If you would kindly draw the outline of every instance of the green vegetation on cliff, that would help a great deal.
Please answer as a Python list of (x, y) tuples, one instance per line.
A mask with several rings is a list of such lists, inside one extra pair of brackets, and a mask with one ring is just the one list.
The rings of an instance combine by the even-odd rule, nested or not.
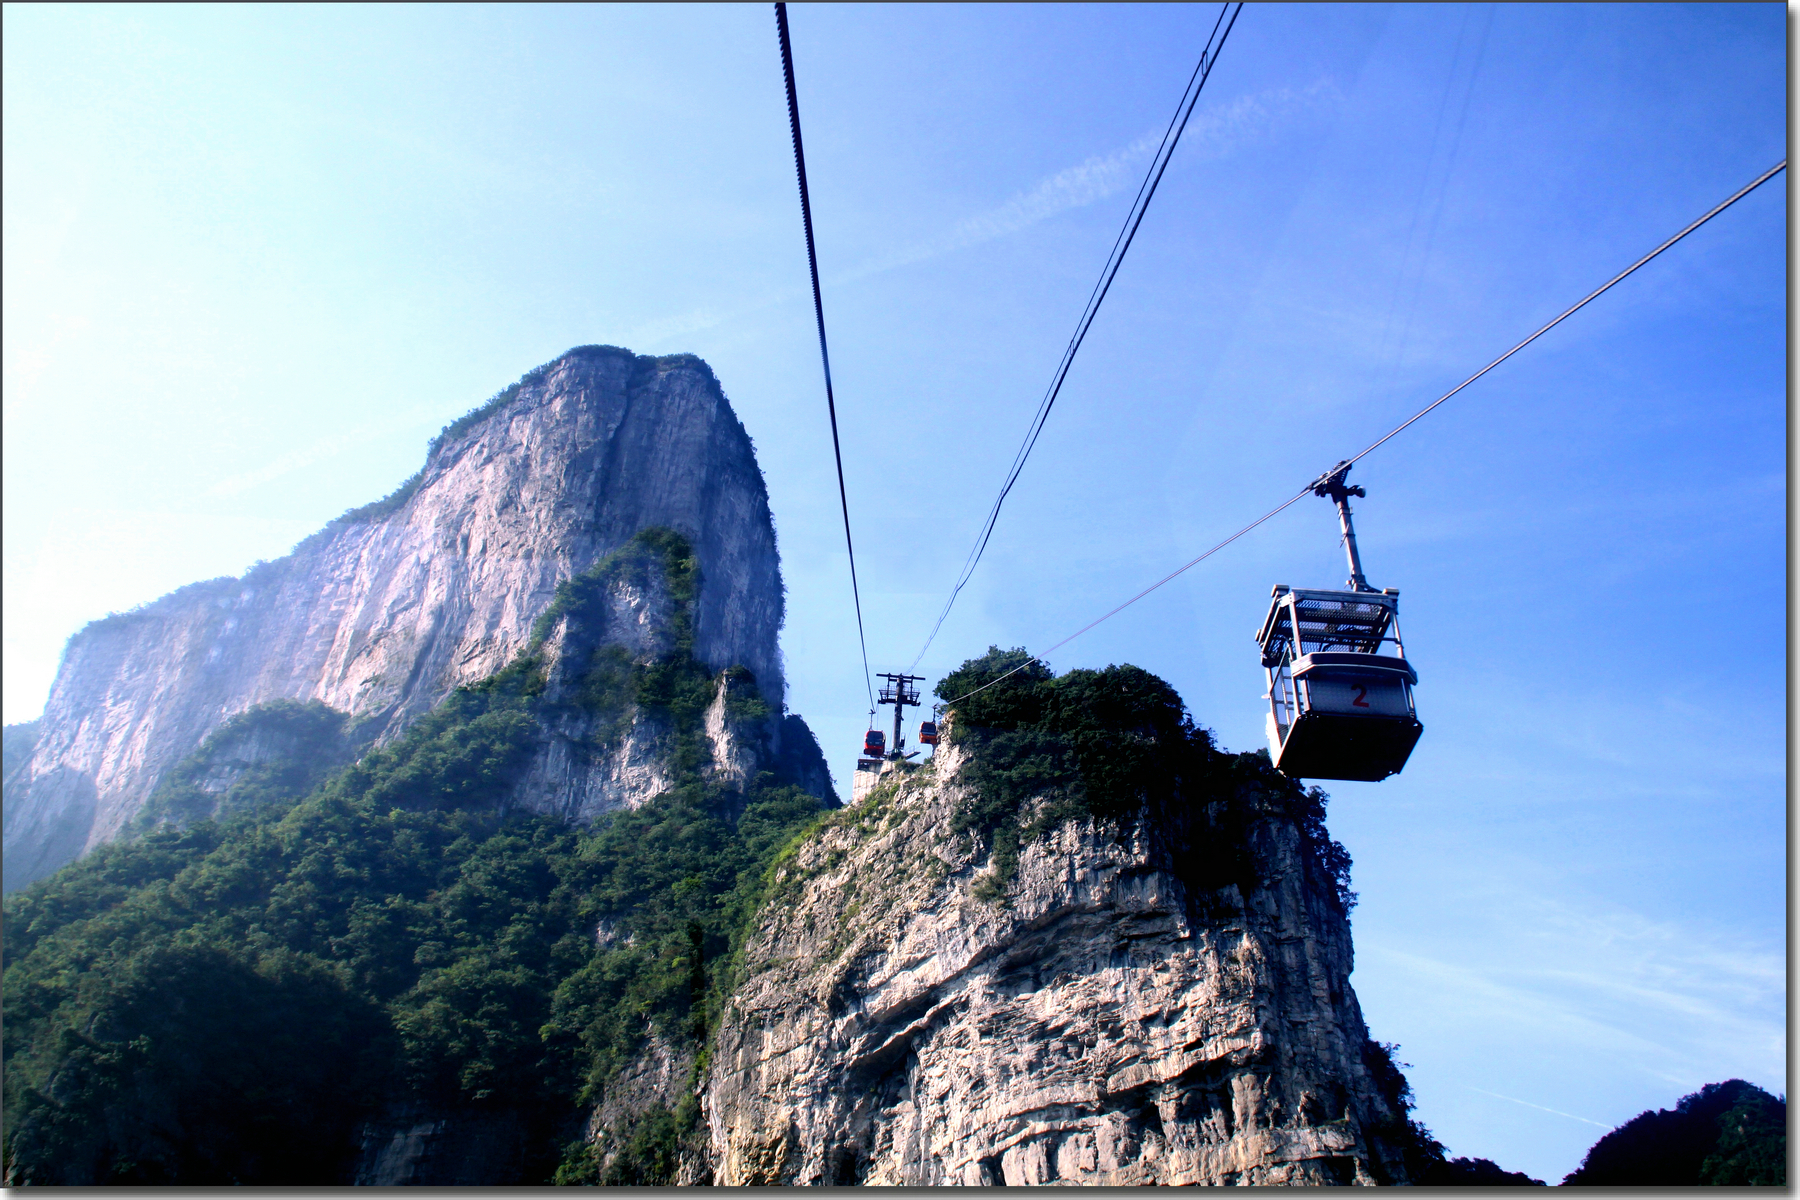
[[(548, 1182), (591, 1099), (650, 1032), (690, 1052), (703, 1044), (718, 961), (741, 935), (760, 896), (766, 860), (820, 809), (814, 797), (766, 776), (745, 795), (723, 794), (701, 776), (699, 722), (713, 680), (678, 634), (676, 651), (650, 664), (629, 663), (617, 689), (577, 687), (557, 705), (624, 704), (650, 709), (675, 731), (677, 784), (635, 811), (614, 813), (587, 830), (504, 807), (518, 769), (542, 738), (548, 670), (535, 649), (491, 679), (459, 690), (400, 737), (312, 785), (319, 746), (303, 737), (241, 778), (225, 804), (199, 787), (200, 757), (172, 775), (162, 825), (134, 840), (109, 845), (5, 901), (5, 1170), (8, 1183), (321, 1184), (349, 1182), (359, 1155), (358, 1128), (388, 1112), (502, 1113), (527, 1132), (521, 1182)], [(607, 572), (656, 569), (689, 629), (692, 551), (675, 535), (653, 530), (559, 594), (559, 616), (575, 627), (600, 621)], [(249, 715), (219, 735), (326, 733), (342, 718), (297, 707)], [(620, 667), (598, 651), (586, 671)]]
[[(9, 1184), (345, 1184), (369, 1161), (369, 1130), (404, 1127), (420, 1113), (505, 1123), (520, 1146), (514, 1183), (668, 1184), (700, 1127), (690, 1085), (672, 1107), (653, 1103), (606, 1132), (598, 1149), (582, 1137), (582, 1122), (653, 1036), (697, 1079), (757, 911), (774, 896), (772, 867), (826, 821), (815, 798), (766, 775), (744, 794), (724, 793), (703, 774), (703, 711), (724, 685), (733, 715), (763, 716), (750, 679), (714, 677), (691, 657), (695, 569), (690, 547), (668, 531), (652, 531), (562, 588), (523, 656), (494, 677), (456, 692), (397, 739), (329, 772), (319, 762), (345, 744), (342, 715), (294, 704), (244, 713), (169, 777), (149, 832), (103, 848), (5, 902), (5, 1172)], [(1271, 814), (1294, 822), (1318, 893), (1349, 911), (1349, 856), (1324, 832), (1324, 797), (1273, 772), (1265, 755), (1221, 753), (1164, 682), (1133, 666), (1053, 674), (1034, 663), (957, 704), (951, 733), (964, 749), (968, 800), (956, 827), (991, 848), (996, 867), (986, 899), (1002, 904), (1021, 848), (1067, 819), (1095, 819), (1121, 832), (1150, 812), (1179, 873), (1201, 892), (1256, 885), (1245, 846), (1250, 822)], [(665, 725), (676, 784), (636, 810), (613, 813), (587, 829), (506, 808), (514, 781), (553, 723), (584, 712), (602, 735), (635, 709)], [(670, 652), (644, 664), (597, 640), (618, 584), (666, 595), (673, 609)], [(1409, 1116), (1398, 1131), (1414, 1179), (1448, 1183), (1523, 1183), (1484, 1160), (1452, 1160)], [(993, 650), (947, 677), (938, 695), (956, 698), (1027, 661), (1025, 652)], [(1388, 1048), (1370, 1042), (1364, 1061), (1399, 1113), (1410, 1111), (1410, 1091)], [(1741, 1113), (1735, 1162), (1757, 1162), (1764, 1112)], [(220, 788), (215, 768), (252, 759)]]
[(1351, 857), (1324, 828), (1326, 796), (1274, 771), (1265, 752), (1231, 754), (1217, 750), (1208, 731), (1194, 725), (1174, 688), (1145, 670), (1128, 665), (1054, 675), (1024, 650), (991, 648), (984, 656), (969, 661), (938, 684), (936, 694), (955, 703), (949, 734), (968, 754), (962, 773), (971, 797), (956, 821), (959, 831), (990, 844), (996, 870), (983, 885), (985, 898), (1003, 902), (1021, 848), (1071, 819), (1092, 818), (1118, 829), (1145, 812), (1167, 818), (1158, 824), (1189, 839), (1175, 856), (1178, 871), (1204, 891), (1235, 884), (1245, 893), (1255, 884), (1244, 848), (1244, 822), (1261, 808), (1291, 817), (1303, 835), (1309, 866), (1319, 874), (1322, 889), (1347, 913), (1356, 900), (1349, 888)]
[(250, 708), (228, 720), (193, 753), (166, 774), (132, 824), (137, 834), (167, 823), (185, 826), (197, 820), (220, 819), (307, 794), (352, 756), (346, 715), (321, 703), (278, 700)]

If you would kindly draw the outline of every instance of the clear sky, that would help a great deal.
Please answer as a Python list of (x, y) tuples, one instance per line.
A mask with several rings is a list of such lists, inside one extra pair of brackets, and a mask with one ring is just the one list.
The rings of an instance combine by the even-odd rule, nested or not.
[[(39, 712), (64, 638), (88, 620), (269, 557), (415, 471), (430, 433), (542, 361), (583, 342), (704, 356), (754, 436), (771, 492), (789, 589), (789, 703), (817, 729), (844, 789), (866, 715), (772, 17), (769, 7), (10, 7), (4, 8), (4, 679), (7, 722)], [(1372, 583), (1398, 587), (1425, 735), (1403, 777), (1332, 785), (1331, 828), (1356, 856), (1356, 987), (1375, 1037), (1401, 1044), (1426, 1122), (1451, 1149), (1556, 1181), (1605, 1128), (1732, 1075), (1785, 1091), (1785, 176), (1781, 176), (1357, 467), (1359, 534)], [(981, 567), (921, 667), (932, 680), (993, 643), (1042, 650), (1251, 519), (1457, 382), (1782, 157), (1787, 137), (1783, 6), (1247, 6)], [(873, 669), (911, 663), (1048, 380), (1217, 10), (1209, 6), (798, 6), (790, 14)], [(1261, 675), (1252, 638), (1273, 583), (1337, 587), (1344, 573), (1329, 506), (1312, 499), (1055, 655), (1056, 669), (1132, 661), (1169, 679), (1227, 748), (1262, 745)]]

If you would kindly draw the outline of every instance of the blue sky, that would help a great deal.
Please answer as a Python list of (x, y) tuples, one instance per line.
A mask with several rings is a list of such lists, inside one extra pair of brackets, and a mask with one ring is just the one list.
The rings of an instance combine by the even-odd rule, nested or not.
[[(844, 785), (865, 713), (771, 13), (743, 7), (7, 7), (4, 11), (4, 608), (6, 720), (37, 714), (65, 637), (87, 620), (270, 556), (416, 470), (429, 434), (539, 362), (590, 341), (706, 357), (758, 443), (790, 586), (789, 703), (815, 726)], [(1356, 857), (1356, 987), (1375, 1036), (1402, 1044), (1424, 1120), (1451, 1148), (1556, 1181), (1606, 1127), (1731, 1075), (1785, 1089), (1785, 176), (1780, 177), (1359, 465), (1358, 529), (1371, 582), (1398, 587), (1426, 734), (1403, 777), (1332, 785), (1331, 827)], [(1431, 6), (1248, 6), (981, 566), (921, 667), (934, 678), (993, 643), (1043, 649), (1231, 532), (1443, 392), (1784, 155), (1785, 11), (1780, 5)], [(1052, 372), (1216, 10), (1185, 6), (802, 7), (791, 20), (873, 669), (911, 663)], [(1311, 499), (1056, 654), (1056, 669), (1132, 661), (1168, 678), (1228, 748), (1261, 745), (1260, 673), (1252, 640), (1272, 583), (1334, 587), (1344, 574), (1329, 507)]]

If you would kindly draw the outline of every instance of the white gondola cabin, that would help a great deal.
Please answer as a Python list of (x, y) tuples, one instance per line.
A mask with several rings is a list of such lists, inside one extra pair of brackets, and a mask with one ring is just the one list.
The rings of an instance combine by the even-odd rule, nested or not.
[(1346, 590), (1309, 590), (1277, 585), (1258, 637), (1268, 681), (1267, 731), (1274, 765), (1289, 777), (1379, 781), (1401, 771), (1422, 732), (1412, 697), (1417, 675), (1406, 658), (1398, 623), (1398, 589), (1372, 589), (1363, 576), (1347, 497), (1365, 492), (1344, 482), (1350, 465), (1343, 462), (1316, 482), (1314, 492), (1337, 503), (1351, 574)]
[(1405, 658), (1397, 617), (1398, 591), (1365, 592), (1294, 589), (1278, 584), (1258, 639), (1269, 684), (1267, 726), (1275, 766), (1291, 777), (1377, 781), (1400, 772), (1422, 732), (1411, 693), (1418, 676)]

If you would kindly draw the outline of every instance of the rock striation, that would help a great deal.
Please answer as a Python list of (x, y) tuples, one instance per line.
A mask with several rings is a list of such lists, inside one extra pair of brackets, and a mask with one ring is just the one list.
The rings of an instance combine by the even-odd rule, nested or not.
[(1003, 899), (980, 898), (995, 864), (953, 831), (960, 750), (944, 744), (928, 767), (888, 775), (779, 869), (776, 892), (744, 949), (740, 978), (726, 1007), (702, 1093), (710, 1144), (690, 1174), (728, 1185), (1363, 1184), (1408, 1182), (1397, 1141), (1406, 1119), (1375, 1078), (1366, 1029), (1351, 987), (1350, 926), (1292, 819), (1248, 796), (1241, 838), (1253, 884), (1202, 890), (1178, 859), (1185, 839), (1180, 812), (1151, 815), (1116, 830), (1073, 819), (1023, 848)]
[[(387, 500), (344, 515), (276, 561), (260, 564), (241, 578), (193, 584), (139, 609), (93, 623), (71, 638), (28, 754), (6, 766), (3, 881), (8, 891), (40, 878), (125, 830), (168, 771), (233, 715), (275, 700), (318, 701), (352, 717), (360, 739), (392, 737), (458, 687), (491, 676), (519, 655), (558, 587), (650, 527), (673, 529), (691, 542), (700, 572), (691, 654), (716, 671), (740, 665), (770, 711), (769, 752), (778, 756), (798, 717), (782, 717), (783, 682), (778, 645), (784, 602), (774, 530), (751, 442), (708, 366), (695, 357), (645, 358), (614, 347), (582, 347), (539, 368), (434, 439), (422, 472)], [(617, 785), (575, 805), (583, 813), (630, 801), (646, 781), (623, 766)], [(620, 632), (638, 640), (656, 637), (654, 597), (644, 597), (642, 629)], [(817, 777), (824, 769), (809, 758), (799, 765)]]

